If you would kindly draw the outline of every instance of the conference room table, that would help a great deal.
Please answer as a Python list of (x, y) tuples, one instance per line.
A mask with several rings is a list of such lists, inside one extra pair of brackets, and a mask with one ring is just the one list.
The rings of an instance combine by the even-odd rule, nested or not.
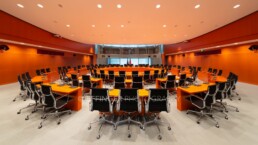
[(72, 100), (68, 102), (68, 103), (65, 107), (74, 111), (78, 111), (81, 110), (82, 106), (82, 88), (80, 87), (72, 87), (68, 85), (61, 85), (53, 83), (43, 83), (43, 85), (46, 85), (51, 86), (53, 92), (56, 93), (64, 95), (69, 95), (72, 99)]
[(52, 72), (44, 73), (44, 75), (36, 76), (31, 79), (32, 83), (48, 83), (53, 82), (59, 79), (59, 74), (55, 71)]
[[(161, 84), (160, 86), (161, 83), (166, 83), (167, 79), (168, 78), (157, 78), (156, 81), (156, 88), (161, 88)], [(186, 74), (187, 79), (188, 78), (192, 76), (192, 74)], [(176, 76), (176, 80), (179, 80), (181, 78), (178, 76)]]
[[(148, 98), (149, 94), (149, 90), (145, 89), (138, 89), (138, 92), (139, 98), (141, 102), (142, 108), (141, 107), (141, 112), (139, 114), (143, 116), (145, 113), (145, 102)], [(117, 101), (118, 98), (120, 94), (120, 90), (118, 89), (111, 89), (113, 90), (109, 90), (109, 97), (112, 99), (110, 100)], [(121, 112), (117, 112), (115, 108), (114, 110), (114, 114), (119, 115), (124, 114)]]

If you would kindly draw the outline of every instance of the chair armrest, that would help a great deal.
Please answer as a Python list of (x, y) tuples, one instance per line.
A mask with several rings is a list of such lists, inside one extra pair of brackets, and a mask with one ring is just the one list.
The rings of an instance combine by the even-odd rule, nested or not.
[[(202, 97), (195, 95), (189, 95), (192, 96), (203, 101), (204, 99)], [(190, 98), (191, 100), (191, 97)]]

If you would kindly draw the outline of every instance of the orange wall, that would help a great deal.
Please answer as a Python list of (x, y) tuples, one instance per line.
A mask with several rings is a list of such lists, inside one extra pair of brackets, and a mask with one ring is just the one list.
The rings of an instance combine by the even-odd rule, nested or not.
[(65, 53), (65, 55), (63, 56), (56, 56), (37, 54), (37, 50), (34, 48), (25, 46), (15, 45), (8, 45), (10, 49), (4, 53), (0, 53), (0, 74), (1, 78), (0, 81), (0, 85), (15, 82), (17, 82), (17, 75), (28, 71), (31, 75), (31, 76), (35, 76), (36, 75), (35, 70), (38, 69), (50, 67), (52, 71), (53, 70), (57, 71), (57, 67), (60, 66), (75, 66), (84, 64), (85, 65), (91, 64), (91, 58), (93, 56), (86, 56), (77, 54), (76, 56), (72, 56), (74, 55), (70, 53)]
[(257, 78), (258, 70), (258, 53), (249, 50), (250, 45), (243, 45), (241, 46), (236, 46), (232, 47), (224, 48), (221, 49), (221, 54), (213, 55), (198, 56), (194, 56), (194, 53), (186, 53), (184, 58), (181, 53), (181, 55), (179, 55), (167, 56), (167, 63), (169, 64), (187, 66), (191, 65), (192, 66), (201, 66), (201, 67), (206, 69), (210, 67), (220, 69), (224, 70), (223, 71), (223, 76), (228, 76), (229, 72), (231, 71), (235, 73), (239, 76), (239, 81), (253, 84), (258, 85), (258, 76)]

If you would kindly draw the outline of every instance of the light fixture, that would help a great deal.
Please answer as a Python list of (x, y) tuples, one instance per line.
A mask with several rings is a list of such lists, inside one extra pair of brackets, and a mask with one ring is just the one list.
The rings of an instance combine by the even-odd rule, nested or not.
[(67, 23), (66, 27), (70, 27), (69, 23), (68, 25)]
[(200, 4), (196, 4), (198, 5), (195, 5), (195, 9), (198, 9), (200, 6)]
[(238, 43), (233, 43), (236, 45), (238, 45)]
[(125, 25), (121, 25), (122, 29), (124, 26)]
[(112, 26), (108, 24), (107, 27), (111, 27)]
[(162, 6), (159, 4), (157, 4), (156, 7), (158, 9)]
[(45, 7), (41, 4), (38, 4), (36, 5), (40, 8), (41, 8)]
[(122, 8), (122, 5), (121, 4), (117, 4), (117, 8)]
[(233, 8), (235, 8), (235, 9), (240, 7), (240, 4), (235, 5)]
[(164, 28), (168, 26), (164, 24), (163, 26)]
[(23, 8), (25, 7), (21, 4), (17, 4), (18, 7)]
[(93, 29), (95, 26), (96, 25), (92, 25)]
[(102, 8), (102, 5), (101, 4), (97, 4), (98, 9), (99, 8)]

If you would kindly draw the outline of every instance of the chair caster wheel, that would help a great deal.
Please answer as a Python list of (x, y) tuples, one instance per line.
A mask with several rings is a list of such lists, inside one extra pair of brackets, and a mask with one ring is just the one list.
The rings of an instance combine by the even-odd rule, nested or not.
[(14, 98), (13, 102), (17, 101), (15, 100)]
[(216, 127), (219, 128), (219, 126), (220, 125), (216, 124)]
[(128, 138), (131, 138), (131, 134), (128, 134)]
[(61, 123), (61, 121), (59, 121), (58, 120), (57, 125), (60, 125)]
[(237, 107), (236, 112), (239, 112), (238, 108)]
[(224, 118), (228, 120), (228, 116), (224, 116), (226, 117)]
[(189, 112), (186, 112), (186, 114), (189, 114)]
[(95, 138), (100, 139), (100, 135), (99, 135)]
[(41, 119), (46, 119), (46, 116), (43, 117), (42, 115)]
[(18, 113), (17, 111), (17, 114), (21, 114), (20, 110)]
[(71, 112), (67, 113), (70, 115), (73, 113)]
[(199, 120), (198, 122), (197, 120), (197, 124), (200, 124)]
[(228, 110), (224, 111), (227, 113), (228, 113)]
[(91, 128), (91, 126), (89, 126), (88, 129), (89, 131)]
[(42, 127), (42, 125), (40, 125), (39, 124), (38, 129), (41, 129)]
[(28, 115), (25, 119), (25, 120), (29, 120), (29, 119)]
[(160, 134), (158, 137), (159, 140), (162, 140), (162, 136)]
[(171, 130), (171, 127), (168, 127), (168, 130)]
[(26, 101), (26, 100), (27, 99), (23, 100)]

